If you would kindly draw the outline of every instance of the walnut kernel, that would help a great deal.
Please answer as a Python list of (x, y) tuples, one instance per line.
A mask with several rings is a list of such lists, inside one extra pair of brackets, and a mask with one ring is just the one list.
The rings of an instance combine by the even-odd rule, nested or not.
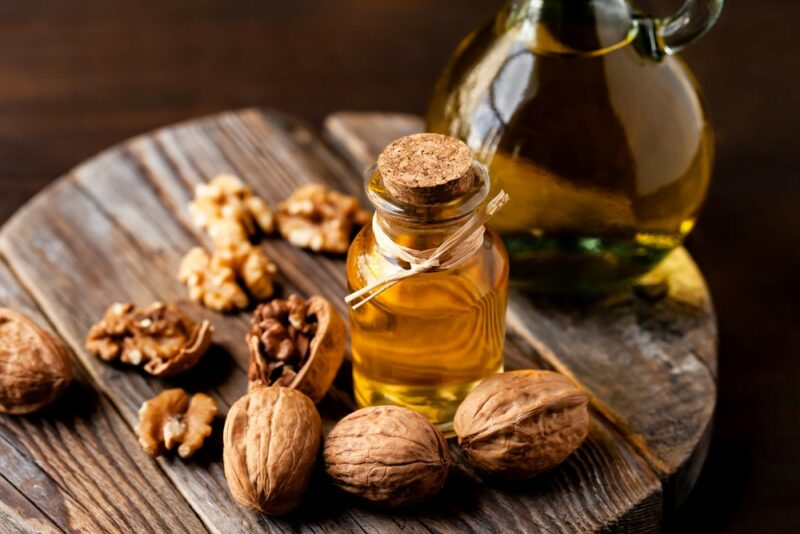
[(446, 442), (442, 434), (423, 416), (410, 409), (396, 406), (376, 406), (361, 409), (348, 415), (336, 424), (326, 438), (323, 453), (326, 473), (333, 479), (335, 485), (348, 492), (382, 505), (392, 507), (415, 504), (430, 499), (443, 487), (447, 477), (450, 460)]
[(297, 295), (292, 295), (286, 300), (276, 299), (261, 305), (255, 310), (247, 340), (251, 355), (248, 372), (251, 387), (263, 385), (278, 385), (297, 389), (310, 397), (314, 402), (318, 402), (327, 392), (333, 382), (344, 357), (346, 341), (346, 330), (342, 319), (330, 303), (320, 296), (312, 296), (306, 301)]
[(498, 478), (525, 479), (557, 466), (581, 445), (588, 433), (588, 397), (565, 377), (554, 372), (538, 370), (522, 370), (497, 374), (485, 379), (468, 395), (459, 407), (454, 418), (454, 429), (466, 458), (477, 469)]
[(245, 286), (253, 297), (258, 300), (262, 300), (271, 296), (274, 292), (274, 281), (278, 273), (277, 267), (266, 255), (260, 248), (255, 247), (251, 247), (242, 258), (241, 262), (238, 266), (238, 273)]
[(178, 446), (179, 457), (188, 458), (202, 447), (203, 442), (212, 432), (211, 424), (217, 412), (217, 405), (214, 399), (202, 393), (198, 393), (190, 397), (188, 393), (181, 389), (168, 389), (144, 403), (140, 409), (136, 432), (143, 449), (151, 456), (158, 456)]
[(273, 233), (275, 225), (274, 215), (268, 205), (261, 199), (253, 195), (252, 190), (244, 184), (235, 176), (223, 174), (216, 177), (207, 183), (196, 185), (194, 201), (189, 205), (189, 210), (196, 225), (208, 231), (220, 220), (226, 220), (234, 222), (241, 228), (245, 236), (245, 240), (256, 233), (258, 229), (266, 233)]
[(244, 285), (253, 297), (259, 300), (270, 297), (274, 291), (274, 280), (277, 276), (277, 268), (267, 257), (260, 248), (249, 245), (236, 251), (232, 249), (215, 251), (212, 255), (200, 247), (193, 248), (182, 260), (178, 273), (179, 280), (188, 286), (190, 298), (210, 309), (221, 312), (227, 312), (248, 307), (249, 297), (240, 284)]
[(320, 251), (342, 253), (347, 251), (354, 227), (364, 225), (369, 219), (369, 214), (363, 209), (356, 198), (330, 189), (320, 184), (310, 184), (299, 188), (287, 199), (279, 205), (278, 226), (282, 236), (295, 246)]
[(0, 413), (17, 414), (27, 414), (46, 406), (60, 396), (70, 383), (72, 376), (72, 365), (68, 350), (53, 334), (41, 328), (27, 317), (13, 310), (6, 308), (0, 308)]
[(209, 253), (200, 247), (193, 248), (182, 260), (177, 277), (189, 287), (190, 298), (213, 310), (224, 312), (246, 308), (250, 303), (245, 288), (254, 299), (262, 300), (271, 296), (274, 291), (273, 282), (277, 275), (277, 267), (262, 250), (251, 243), (250, 239), (259, 230), (268, 233), (274, 231), (274, 216), (268, 205), (261, 199), (253, 195), (251, 190), (233, 175), (220, 175), (207, 184), (197, 185), (195, 192), (195, 199), (189, 206), (195, 224), (206, 230), (213, 245), (213, 252)]
[(210, 345), (213, 328), (207, 320), (197, 325), (174, 306), (157, 302), (146, 308), (137, 308), (131, 303), (118, 303), (110, 306), (101, 320), (90, 328), (86, 340), (86, 349), (105, 361), (119, 360), (130, 365), (138, 366), (144, 364), (144, 368), (148, 373), (158, 376), (171, 376), (185, 371), (194, 366), (207, 350)]

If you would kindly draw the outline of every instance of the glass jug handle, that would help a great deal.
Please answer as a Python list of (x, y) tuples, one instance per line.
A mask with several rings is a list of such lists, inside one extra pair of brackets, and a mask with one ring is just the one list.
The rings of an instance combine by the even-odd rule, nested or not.
[(665, 19), (659, 20), (648, 17), (639, 18), (640, 29), (645, 29), (649, 36), (646, 44), (647, 52), (652, 56), (657, 58), (667, 55), (675, 54), (702, 36), (716, 23), (722, 10), (723, 0), (686, 0), (679, 10), (671, 16)]

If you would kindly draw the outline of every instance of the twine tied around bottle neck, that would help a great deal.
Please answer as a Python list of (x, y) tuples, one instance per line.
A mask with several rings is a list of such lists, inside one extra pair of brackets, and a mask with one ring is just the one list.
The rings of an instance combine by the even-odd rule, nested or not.
[(395, 272), (381, 278), (346, 296), (344, 300), (354, 311), (400, 281), (437, 267), (444, 269), (454, 268), (473, 256), (482, 246), (485, 229), (484, 225), (510, 198), (502, 189), (486, 206), (480, 209), (438, 246), (434, 249), (418, 250), (399, 245), (388, 236), (379, 223), (377, 213), (372, 220), (372, 228), (378, 250), (386, 258), (404, 261), (411, 266), (407, 269), (398, 268)]

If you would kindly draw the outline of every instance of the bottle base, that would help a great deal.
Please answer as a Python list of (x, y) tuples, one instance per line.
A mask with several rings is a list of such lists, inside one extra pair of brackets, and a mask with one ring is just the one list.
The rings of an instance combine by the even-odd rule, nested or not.
[(681, 237), (672, 235), (668, 236), (640, 234), (631, 239), (571, 235), (539, 236), (521, 232), (504, 234), (503, 238), (509, 253), (511, 264), (511, 284), (534, 293), (558, 295), (601, 296), (628, 288), (641, 276), (647, 273), (681, 243)]
[[(377, 381), (354, 371), (353, 376), (353, 383), (355, 399), (359, 407), (364, 407), (380, 405), (393, 405), (407, 407), (423, 415), (449, 438), (454, 436), (453, 421), (457, 408), (469, 392), (486, 377), (463, 383), (425, 386), (414, 386), (393, 384)], [(502, 366), (495, 372), (502, 372)]]

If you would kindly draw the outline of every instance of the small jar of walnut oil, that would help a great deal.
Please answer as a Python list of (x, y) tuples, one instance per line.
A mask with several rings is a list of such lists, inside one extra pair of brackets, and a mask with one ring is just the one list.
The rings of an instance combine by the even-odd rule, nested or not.
[(350, 247), (347, 263), (352, 340), (354, 392), (359, 406), (390, 404), (413, 408), (446, 432), (451, 431), (454, 412), (465, 396), (485, 377), (502, 371), (509, 260), (500, 238), (483, 224), (508, 199), (503, 192), (486, 204), (490, 181), (486, 168), (473, 159), (470, 148), (454, 138), (437, 134), (416, 134), (393, 141), (380, 155), (376, 166), (367, 173), (366, 192), (376, 209), (372, 224), (364, 227)]

